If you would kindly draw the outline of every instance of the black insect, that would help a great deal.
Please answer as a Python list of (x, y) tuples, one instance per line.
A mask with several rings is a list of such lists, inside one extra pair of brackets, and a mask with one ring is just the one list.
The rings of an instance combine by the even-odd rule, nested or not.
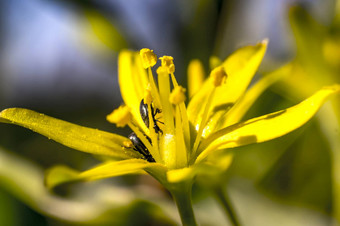
[[(133, 143), (134, 149), (144, 156), (145, 159), (150, 162), (155, 162), (154, 158), (152, 156), (147, 148), (144, 144), (137, 136), (133, 131), (128, 137), (131, 141)], [(149, 122), (148, 105), (144, 103), (144, 99), (142, 99), (140, 103), (140, 114), (145, 125), (149, 128)], [(162, 111), (159, 109), (157, 107), (155, 111), (151, 104), (152, 118), (153, 122), (154, 120), (154, 125), (153, 127), (156, 133), (163, 133), (163, 132), (159, 127), (156, 122), (163, 123), (159, 121), (154, 117), (159, 113)], [(150, 143), (151, 145), (151, 140), (148, 136), (144, 134)]]
[[(142, 118), (142, 119), (147, 127), (149, 128), (149, 118), (148, 109), (148, 105), (144, 103), (144, 99), (142, 99), (140, 103), (140, 114)], [(152, 120), (154, 121), (154, 125), (153, 127), (156, 133), (163, 133), (163, 132), (159, 127), (157, 123), (163, 123), (156, 119), (155, 116), (159, 113), (161, 113), (161, 110), (157, 108), (155, 111), (152, 105), (150, 106), (151, 108), (152, 114)]]
[[(130, 139), (134, 146), (134, 150), (138, 151), (139, 153), (143, 155), (145, 159), (149, 162), (155, 162), (154, 158), (152, 156), (147, 148), (144, 144), (137, 136), (133, 131), (128, 137)], [(150, 138), (146, 136), (147, 139), (151, 142)]]

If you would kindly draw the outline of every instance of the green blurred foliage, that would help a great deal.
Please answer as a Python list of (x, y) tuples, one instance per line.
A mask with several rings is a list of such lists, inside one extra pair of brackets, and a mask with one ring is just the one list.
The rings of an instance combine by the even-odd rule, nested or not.
[[(299, 135), (295, 133), (288, 136), (294, 135), (288, 146), (283, 143), (276, 146), (283, 147), (282, 154), (263, 177), (258, 180), (260, 186), (266, 191), (286, 202), (293, 203), (298, 206), (305, 206), (333, 216), (339, 220), (339, 188), (337, 184), (339, 176), (338, 168), (340, 164), (339, 151), (339, 127), (340, 117), (339, 106), (340, 100), (338, 96), (333, 99), (333, 107), (326, 105), (316, 118), (303, 127), (303, 132)], [(294, 102), (301, 100), (323, 86), (340, 82), (339, 45), (339, 26), (335, 17), (330, 25), (322, 24), (312, 17), (303, 7), (294, 6), (289, 9), (289, 16), (296, 43), (297, 50), (295, 59), (289, 63), (293, 67), (283, 80), (275, 85), (272, 90), (283, 97), (282, 101), (290, 100)], [(331, 127), (327, 124), (334, 125)]]

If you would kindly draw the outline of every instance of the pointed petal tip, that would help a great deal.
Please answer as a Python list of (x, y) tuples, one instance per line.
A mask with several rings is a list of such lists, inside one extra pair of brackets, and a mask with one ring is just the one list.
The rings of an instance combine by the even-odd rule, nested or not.
[(262, 40), (261, 43), (263, 45), (267, 46), (269, 42), (269, 38), (266, 38)]
[(266, 38), (262, 40), (261, 43), (265, 45), (267, 45), (269, 42), (269, 38)]
[[(286, 109), (265, 115), (242, 122), (233, 125), (220, 130), (220, 132), (215, 132), (216, 135), (219, 134), (215, 141), (211, 142), (213, 136), (205, 140), (208, 145), (202, 143), (201, 146), (203, 151), (197, 158), (196, 162), (198, 162), (205, 158), (210, 152), (219, 149), (224, 149), (242, 146), (254, 143), (260, 143), (274, 139), (285, 135), (301, 127), (313, 117), (321, 107), (332, 95), (340, 93), (340, 84), (335, 84), (333, 85), (324, 87), (303, 101), (298, 104)], [(225, 131), (224, 135), (220, 134), (221, 131)]]

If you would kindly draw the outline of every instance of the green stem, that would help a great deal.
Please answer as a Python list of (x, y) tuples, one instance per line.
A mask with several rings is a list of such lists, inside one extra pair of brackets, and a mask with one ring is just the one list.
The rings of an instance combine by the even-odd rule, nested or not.
[(234, 210), (232, 206), (231, 202), (227, 194), (220, 185), (214, 190), (216, 197), (221, 204), (225, 210), (227, 215), (234, 226), (240, 226), (240, 224), (238, 220)]
[(190, 185), (186, 183), (184, 184), (176, 184), (175, 188), (170, 190), (173, 198), (176, 203), (181, 219), (182, 223), (183, 226), (195, 226), (197, 225), (193, 211), (191, 199), (191, 190), (192, 186), (190, 183)]

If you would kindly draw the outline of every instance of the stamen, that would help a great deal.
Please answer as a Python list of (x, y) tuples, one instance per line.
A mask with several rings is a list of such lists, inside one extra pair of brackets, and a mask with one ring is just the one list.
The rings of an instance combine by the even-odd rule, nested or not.
[(144, 69), (152, 67), (157, 63), (157, 55), (152, 52), (154, 51), (147, 48), (144, 48), (140, 50), (140, 55), (142, 59)]
[(158, 89), (154, 80), (153, 74), (151, 68), (148, 68), (148, 72), (149, 82), (151, 90), (151, 93), (154, 99), (154, 101), (153, 101), (157, 108), (158, 107), (162, 108), (162, 106), (160, 101), (160, 97)]
[(212, 78), (212, 82), (214, 86), (214, 87), (208, 97), (205, 108), (203, 113), (202, 118), (193, 147), (193, 151), (192, 155), (195, 156), (195, 154), (199, 146), (204, 129), (206, 127), (209, 116), (210, 108), (213, 101), (214, 96), (216, 88), (219, 86), (221, 86), (223, 81), (224, 81), (227, 76), (223, 66), (220, 66), (216, 68), (211, 72), (210, 77)]
[(160, 66), (157, 70), (160, 95), (162, 105), (162, 109), (164, 120), (166, 133), (173, 133), (174, 126), (173, 113), (171, 103), (169, 102), (170, 90), (170, 86), (169, 75), (166, 68), (162, 66)]
[(159, 138), (158, 133), (156, 133), (154, 128), (156, 121), (155, 123), (154, 118), (151, 106), (152, 102), (152, 96), (151, 98), (151, 102), (149, 103), (147, 103), (144, 101), (145, 104), (147, 104), (148, 109), (149, 127), (149, 134), (152, 144), (152, 145), (154, 148), (155, 152), (157, 152), (157, 155), (160, 156), (158, 140)]
[[(177, 111), (178, 110), (177, 108), (179, 108), (179, 111), (181, 119), (182, 126), (181, 128), (182, 130), (180, 131), (184, 133), (184, 137), (186, 150), (187, 159), (191, 159), (190, 158), (191, 153), (187, 150), (190, 150), (190, 134), (189, 121), (188, 119), (186, 107), (184, 101), (176, 105), (176, 126), (175, 125), (176, 131), (176, 135), (178, 131), (177, 128), (177, 116), (178, 118)], [(175, 77), (173, 73), (171, 73), (171, 77), (174, 88), (175, 89), (179, 86)], [(176, 149), (181, 151), (183, 149)]]
[(127, 124), (131, 129), (137, 136), (142, 142), (146, 147), (156, 162), (161, 162), (161, 159), (158, 152), (157, 152), (149, 141), (146, 137), (144, 133), (139, 130), (139, 128), (132, 123), (131, 122)]
[(150, 83), (149, 83), (146, 89), (144, 97), (144, 103), (148, 105), (150, 105), (152, 102), (151, 88)]
[(130, 109), (128, 106), (120, 106), (119, 108), (114, 110), (113, 112), (108, 115), (107, 115), (106, 119), (111, 123), (112, 123), (116, 124), (117, 127), (126, 127), (124, 126), (131, 122), (132, 116)]
[(173, 57), (169, 56), (164, 56), (159, 58), (161, 61), (161, 65), (169, 70), (168, 71), (169, 74), (174, 73), (175, 70), (175, 66), (173, 62)]
[[(173, 152), (175, 151), (175, 145), (170, 145), (174, 141), (173, 137), (175, 132), (174, 129), (174, 117), (172, 105), (169, 101), (170, 91), (170, 82), (168, 70), (165, 66), (161, 66), (157, 69), (160, 98), (162, 105), (162, 111), (164, 122), (164, 135), (160, 145), (161, 145), (161, 154), (164, 161), (167, 166), (176, 166), (175, 160), (172, 155), (167, 152)], [(167, 144), (169, 146), (163, 146)], [(172, 147), (174, 149), (170, 150)]]
[(214, 95), (215, 93), (215, 89), (217, 88), (214, 88), (211, 93), (210, 93), (208, 98), (206, 104), (202, 117), (201, 123), (200, 123), (196, 138), (194, 144), (192, 151), (192, 156), (194, 156), (191, 160), (193, 160), (195, 159), (195, 153), (196, 153), (198, 146), (199, 146), (203, 131), (206, 125), (208, 118), (210, 107), (213, 100)]
[(175, 129), (176, 137), (175, 135), (176, 140), (176, 144), (177, 148), (176, 149), (176, 164), (178, 168), (186, 167), (188, 164), (188, 160), (190, 156), (188, 151), (188, 147), (185, 141), (185, 124), (183, 124), (183, 119), (181, 111), (180, 105), (176, 105)]
[(185, 93), (186, 89), (180, 86), (176, 86), (171, 93), (169, 99), (170, 103), (173, 103), (171, 104), (177, 105), (185, 101), (186, 98)]
[(160, 156), (159, 147), (159, 135), (154, 128), (158, 125), (155, 125), (156, 121), (154, 120), (155, 112), (153, 112), (153, 106), (152, 108), (153, 100), (151, 84), (149, 83), (145, 91), (143, 102), (147, 105), (148, 111), (148, 129), (149, 127), (148, 133), (149, 131), (148, 135), (151, 140), (152, 145), (154, 149), (158, 156)]

